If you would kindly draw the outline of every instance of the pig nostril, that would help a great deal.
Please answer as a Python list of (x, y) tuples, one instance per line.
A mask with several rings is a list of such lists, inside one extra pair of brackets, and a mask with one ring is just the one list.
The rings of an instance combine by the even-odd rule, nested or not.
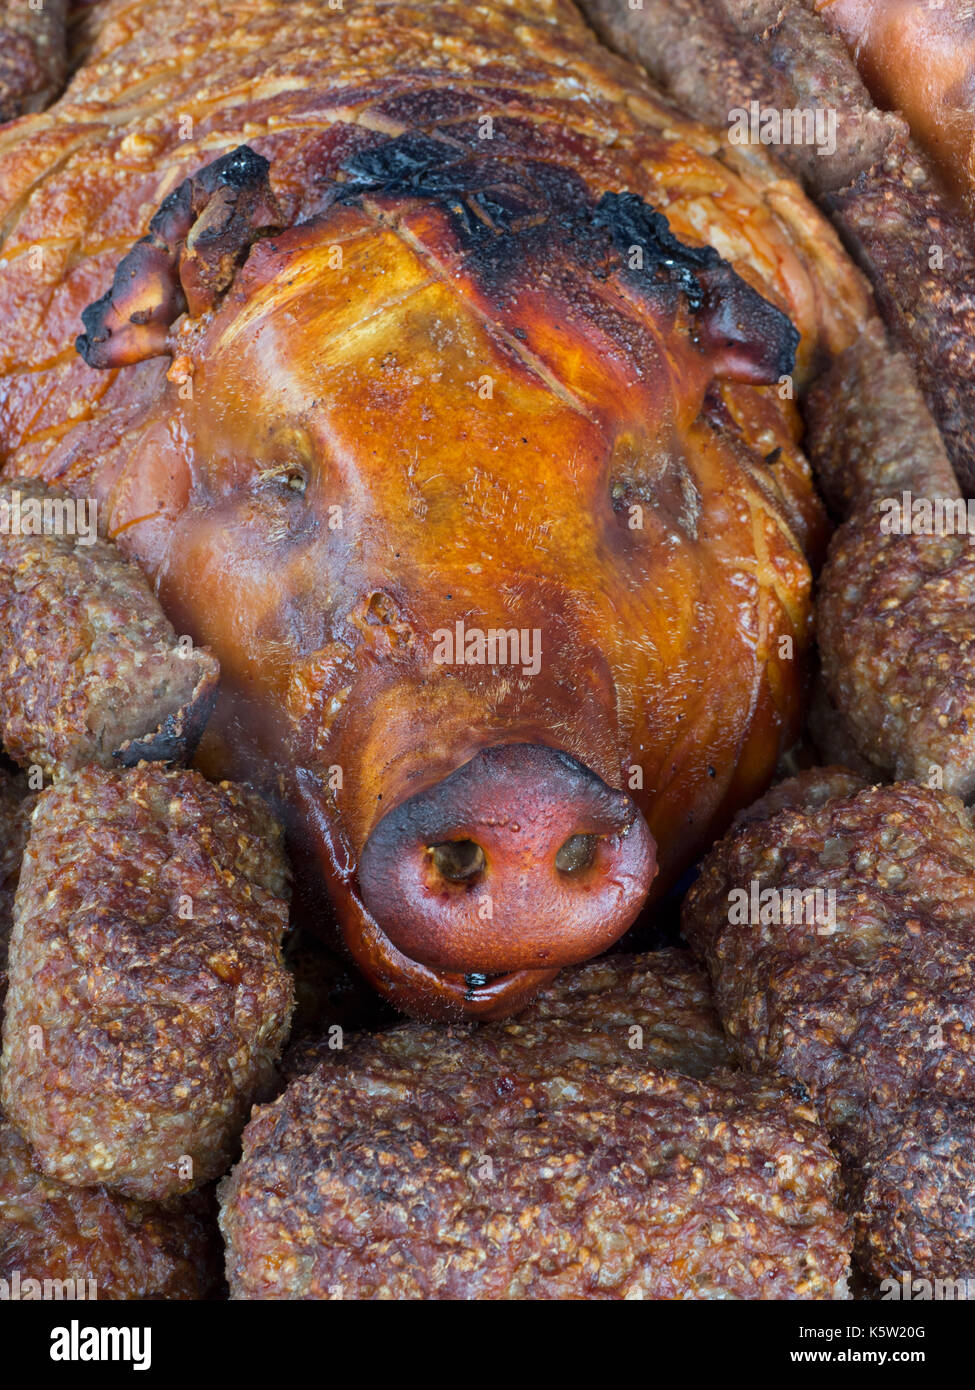
[(485, 866), (485, 857), (482, 848), (474, 841), (467, 839), (456, 841), (439, 843), (428, 847), (435, 868), (441, 877), (451, 882), (463, 882), (473, 878), (482, 872)]
[(557, 852), (555, 859), (556, 868), (563, 874), (576, 874), (591, 864), (596, 850), (597, 838), (594, 834), (575, 834), (567, 839)]

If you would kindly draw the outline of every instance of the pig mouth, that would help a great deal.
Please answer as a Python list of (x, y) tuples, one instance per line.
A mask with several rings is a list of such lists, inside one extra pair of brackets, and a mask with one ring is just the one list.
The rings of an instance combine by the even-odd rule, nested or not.
[[(645, 899), (656, 869), (655, 846), (642, 815), (626, 793), (612, 788), (586, 766), (560, 750), (532, 743), (508, 743), (485, 748), (437, 784), (409, 797), (382, 816), (367, 839), (357, 867), (356, 896), (371, 924), (371, 944), (396, 960), (397, 973), (435, 987), (445, 1005), (482, 1016), (509, 1011), (516, 997), (529, 996), (564, 966), (579, 963), (608, 949), (634, 921)], [(356, 940), (345, 937), (356, 954)]]
[(570, 754), (537, 743), (506, 743), (484, 748), (443, 779), (394, 805), (377, 821), (357, 858), (339, 844), (334, 818), (326, 811), (319, 782), (307, 771), (298, 777), (302, 814), (335, 909), (345, 946), (362, 974), (393, 1003), (412, 1015), (456, 1021), (500, 1017), (516, 1012), (564, 967), (603, 953), (632, 925), (645, 900), (656, 871), (656, 846), (642, 815), (626, 792), (613, 788)]

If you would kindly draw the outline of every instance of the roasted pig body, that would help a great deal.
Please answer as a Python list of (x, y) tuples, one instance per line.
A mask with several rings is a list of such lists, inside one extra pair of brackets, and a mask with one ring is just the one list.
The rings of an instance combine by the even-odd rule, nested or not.
[(209, 8), (178, 0), (108, 0), (86, 14), (80, 67), (57, 103), (0, 131), (0, 440), (7, 478), (36, 475), (99, 502), (101, 527), (149, 576), (177, 633), (210, 648), (222, 667), (221, 695), (200, 758), (209, 775), (254, 778), (281, 803), (311, 910), (324, 918), (328, 890), (347, 948), (372, 983), (402, 1009), (430, 1017), (493, 1017), (522, 1006), (558, 969), (607, 948), (765, 784), (798, 729), (810, 619), (810, 564), (824, 543), (824, 516), (800, 449), (796, 399), (811, 375), (859, 336), (870, 297), (828, 225), (761, 149), (735, 148), (680, 115), (634, 67), (604, 50), (568, 0), (468, 4), (348, 3), (344, 8), (250, 0)]

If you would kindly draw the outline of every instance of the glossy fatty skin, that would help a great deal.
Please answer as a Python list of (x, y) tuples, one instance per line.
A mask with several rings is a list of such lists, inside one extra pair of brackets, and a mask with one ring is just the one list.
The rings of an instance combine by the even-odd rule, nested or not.
[[(25, 331), (39, 307), (15, 255), (0, 272), (16, 292), (0, 316), (10, 331), (0, 416), (11, 469), (40, 472), (100, 497), (110, 532), (151, 574), (173, 625), (214, 648), (225, 674), (216, 723), (205, 747), (207, 771), (262, 779), (285, 805), (300, 866), (322, 875), (356, 964), (398, 1006), (422, 1015), (490, 1017), (517, 1009), (553, 972), (493, 956), (487, 982), (406, 956), (366, 908), (358, 875), (364, 849), (383, 816), (494, 747), (523, 744), (565, 752), (636, 804), (655, 843), (661, 893), (739, 806), (760, 792), (801, 718), (802, 656), (810, 635), (809, 564), (825, 528), (797, 440), (795, 409), (772, 384), (791, 367), (782, 308), (801, 330), (797, 381), (855, 336), (867, 297), (824, 223), (755, 152), (733, 152), (668, 109), (633, 69), (602, 52), (568, 5), (357, 5), (333, 17), (310, 5), (237, 4), (216, 23), (187, 6), (111, 5), (89, 62), (62, 103), (35, 124), (32, 154), (0, 153), (0, 208), (24, 194), (27, 160), (40, 204), (13, 219), (8, 257), (43, 216), (50, 236), (73, 224), (76, 249), (59, 270), (49, 334), (76, 332), (79, 311), (106, 289), (116, 264), (178, 181), (243, 141), (267, 158), (285, 229), (260, 237), (214, 309), (173, 323), (165, 358), (99, 374), (57, 347), (40, 357)], [(641, 209), (653, 206), (687, 246), (712, 242), (739, 274), (661, 254)], [(477, 632), (524, 632), (518, 662), (457, 661)], [(111, 63), (161, 64), (151, 98), (127, 92)], [(420, 135), (446, 145), (398, 175), (389, 144)], [(190, 149), (174, 140), (162, 101), (197, 118)], [(82, 172), (67, 142), (112, 164)], [(95, 205), (109, 178), (119, 191), (109, 214)], [(98, 111), (127, 109), (121, 128)], [(650, 259), (634, 270), (633, 245)]]

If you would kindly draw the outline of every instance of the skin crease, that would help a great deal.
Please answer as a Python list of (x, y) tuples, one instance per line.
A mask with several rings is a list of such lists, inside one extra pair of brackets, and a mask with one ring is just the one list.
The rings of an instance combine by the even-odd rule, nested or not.
[[(201, 755), (207, 775), (251, 776), (278, 796), (287, 814), (299, 881), (328, 890), (348, 950), (374, 986), (411, 1014), (488, 1018), (517, 1010), (554, 971), (520, 969), (470, 993), (463, 978), (406, 959), (360, 904), (355, 868), (379, 817), (492, 745), (530, 741), (566, 751), (637, 803), (658, 846), (653, 896), (663, 894), (740, 807), (760, 793), (799, 727), (811, 619), (809, 562), (824, 542), (825, 522), (800, 451), (796, 405), (744, 380), (748, 361), (707, 341), (683, 301), (641, 297), (623, 275), (596, 282), (584, 263), (538, 266), (514, 257), (500, 289), (469, 269), (450, 218), (436, 201), (389, 194), (316, 210), (337, 158), (318, 145), (298, 155), (285, 103), (266, 149), (286, 229), (255, 244), (216, 310), (172, 325), (172, 358), (97, 374), (47, 346), (41, 360), (12, 320), (0, 419), (13, 443), (5, 472), (37, 471), (99, 498), (107, 529), (152, 577), (175, 629), (211, 646), (222, 664), (222, 695)], [(533, 109), (550, 159), (588, 175), (592, 192), (630, 188), (666, 210), (675, 234), (699, 245), (701, 228), (765, 296), (785, 307), (802, 332), (797, 382), (855, 335), (869, 307), (860, 279), (793, 185), (744, 152), (735, 173), (705, 153), (710, 137), (660, 108), (633, 69), (600, 53), (568, 6), (540, 4), (524, 20), (539, 63), (556, 15), (560, 59)], [(239, 143), (225, 128), (254, 114), (246, 101), (223, 120), (221, 139), (159, 174), (158, 125), (139, 115), (128, 128), (154, 132), (144, 174), (129, 146), (111, 219), (140, 235), (161, 198), (208, 159)], [(540, 672), (436, 664), (434, 633), (463, 620), (468, 627), (540, 630)], [(133, 236), (117, 236), (95, 272), (79, 252), (47, 334), (77, 332), (80, 309), (103, 292)], [(372, 61), (385, 82), (387, 26), (371, 59), (367, 4), (354, 42), (308, 43), (308, 71)], [(585, 76), (587, 122), (616, 122), (615, 145), (577, 135), (551, 93), (572, 69)], [(153, 92), (182, 112), (203, 79), (193, 68), (160, 71)], [(52, 441), (37, 432), (67, 407), (82, 381), (90, 416)], [(138, 10), (164, 59), (174, 17), (148, 3)], [(314, 92), (347, 112), (353, 99), (318, 77), (299, 94), (303, 114)], [(501, 48), (516, 41), (487, 11), (463, 18)], [(114, 64), (97, 89), (100, 101), (127, 98)], [(0, 189), (21, 187), (19, 170), (0, 145)], [(429, 16), (416, 22), (415, 70), (428, 60)], [(41, 162), (58, 131), (51, 124), (37, 130)], [(214, 58), (206, 80), (237, 90)], [(107, 28), (97, 51), (112, 58), (119, 32)], [(256, 33), (266, 7), (239, 7)], [(47, 214), (50, 235), (65, 222), (62, 210)], [(631, 505), (642, 506), (642, 529), (630, 528)], [(273, 76), (274, 43), (260, 49)], [(395, 10), (408, 31), (413, 9)], [(33, 305), (27, 280), (17, 302)]]

